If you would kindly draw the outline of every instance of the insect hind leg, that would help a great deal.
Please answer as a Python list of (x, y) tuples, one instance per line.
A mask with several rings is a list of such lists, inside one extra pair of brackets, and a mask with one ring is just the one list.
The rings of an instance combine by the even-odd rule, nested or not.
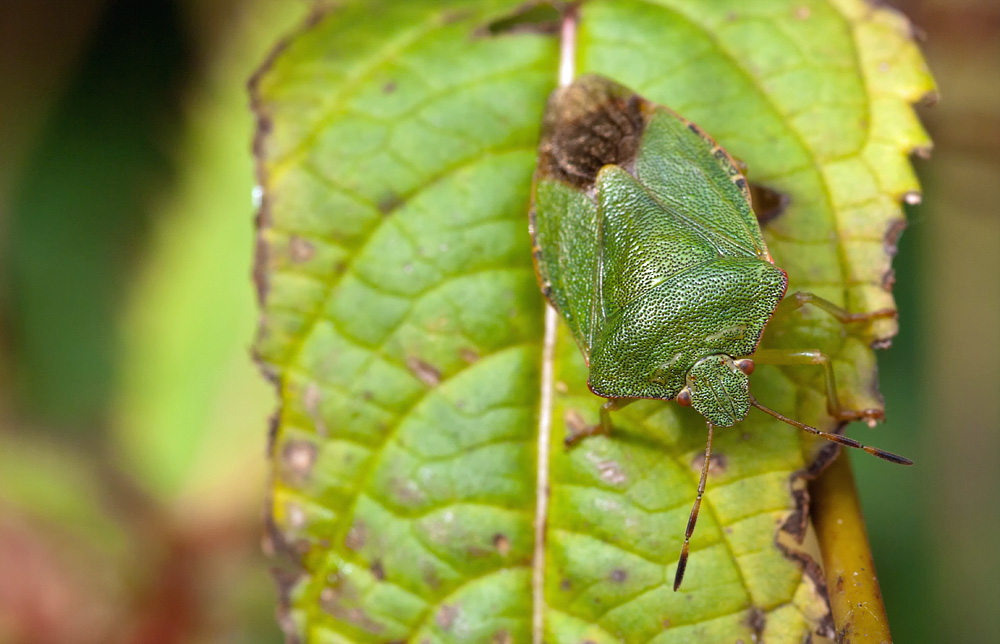
[(877, 422), (884, 420), (884, 412), (880, 409), (871, 408), (862, 410), (846, 409), (842, 406), (838, 395), (835, 376), (831, 360), (827, 355), (818, 350), (799, 350), (761, 349), (756, 352), (753, 357), (754, 362), (760, 364), (791, 365), (812, 365), (821, 366), (824, 370), (824, 375), (827, 403), (827, 413), (839, 422), (863, 421), (872, 426)]
[(608, 398), (600, 408), (600, 420), (598, 424), (585, 426), (575, 429), (571, 429), (567, 434), (563, 442), (567, 448), (571, 447), (586, 438), (602, 435), (609, 435), (613, 429), (613, 425), (610, 412), (620, 410), (638, 399), (632, 398)]
[(810, 292), (799, 291), (792, 294), (799, 307), (811, 304), (823, 310), (844, 324), (872, 321), (877, 319), (898, 318), (898, 310), (887, 308), (865, 313), (853, 313), (848, 310)]

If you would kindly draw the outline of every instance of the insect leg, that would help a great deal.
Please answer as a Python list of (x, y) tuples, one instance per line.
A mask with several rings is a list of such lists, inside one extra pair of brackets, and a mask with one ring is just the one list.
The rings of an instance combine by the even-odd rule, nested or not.
[(586, 438), (593, 436), (610, 434), (613, 428), (610, 412), (619, 410), (638, 399), (632, 398), (608, 398), (600, 408), (600, 422), (596, 425), (591, 425), (571, 430), (564, 439), (564, 444), (569, 447)]
[(757, 351), (753, 356), (754, 362), (760, 364), (791, 365), (818, 365), (824, 369), (827, 401), (827, 410), (831, 417), (843, 422), (854, 421), (865, 421), (871, 426), (878, 421), (884, 420), (884, 414), (882, 410), (876, 409), (856, 410), (844, 409), (841, 405), (837, 391), (836, 382), (832, 362), (825, 354), (818, 350), (799, 350), (763, 349)]
[(801, 307), (807, 304), (811, 304), (825, 311), (837, 319), (842, 323), (847, 324), (885, 318), (896, 318), (898, 314), (897, 310), (888, 308), (866, 313), (852, 313), (837, 305), (812, 293), (799, 291), (793, 295), (798, 306)]
[(913, 461), (909, 459), (881, 449), (863, 444), (853, 439), (836, 434), (828, 433), (785, 416), (760, 404), (752, 395), (749, 400), (751, 405), (771, 416), (783, 422), (830, 441), (849, 447), (860, 449), (872, 455), (887, 461), (903, 465), (913, 465)]
[(707, 475), (709, 470), (712, 448), (713, 431), (714, 427), (712, 423), (707, 422), (708, 432), (705, 455), (699, 482), (696, 499), (691, 511), (685, 532), (685, 539), (679, 557), (672, 590), (677, 591), (681, 585), (686, 568), (689, 552), (689, 542), (694, 530), (699, 514), (702, 498), (706, 487)]

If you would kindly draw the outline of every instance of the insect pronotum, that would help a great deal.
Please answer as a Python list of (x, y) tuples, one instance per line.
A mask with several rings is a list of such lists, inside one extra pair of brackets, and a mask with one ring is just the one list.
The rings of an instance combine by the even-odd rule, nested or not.
[[(531, 230), (535, 265), (542, 293), (563, 317), (588, 363), (590, 390), (608, 400), (601, 408), (601, 424), (567, 437), (567, 444), (611, 428), (610, 412), (636, 399), (674, 400), (699, 412), (707, 422), (708, 436), (700, 479), (675, 574), (674, 590), (681, 585), (709, 469), (714, 428), (731, 426), (745, 418), (751, 406), (804, 431), (898, 464), (912, 464), (908, 459), (795, 421), (760, 404), (748, 390), (756, 352), (759, 362), (820, 365), (826, 368), (829, 413), (839, 420), (877, 419), (881, 412), (842, 410), (837, 397), (829, 361), (820, 351), (756, 351), (761, 334), (787, 291), (787, 274), (773, 263), (752, 208), (749, 185), (732, 158), (697, 126), (604, 77), (586, 75), (552, 93), (546, 113), (532, 195)], [(798, 305), (816, 305), (846, 324), (894, 314), (894, 310), (855, 315), (810, 293), (794, 293)]]

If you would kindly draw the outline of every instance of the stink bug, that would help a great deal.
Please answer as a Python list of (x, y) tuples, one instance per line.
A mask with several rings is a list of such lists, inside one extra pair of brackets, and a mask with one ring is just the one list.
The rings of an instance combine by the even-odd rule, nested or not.
[[(601, 424), (567, 438), (567, 442), (611, 429), (610, 412), (636, 399), (673, 400), (702, 414), (708, 426), (708, 439), (699, 485), (675, 574), (674, 590), (680, 586), (709, 468), (713, 430), (743, 421), (752, 406), (786, 423), (845, 446), (857, 448), (894, 463), (912, 464), (908, 459), (790, 419), (760, 404), (749, 392), (754, 353), (760, 361), (783, 364), (816, 364), (825, 366), (829, 412), (839, 420), (877, 419), (880, 412), (841, 410), (828, 358), (818, 351), (756, 351), (762, 332), (785, 295), (788, 277), (772, 260), (751, 206), (750, 188), (733, 159), (696, 125), (605, 78), (589, 74), (554, 92), (547, 107), (532, 194), (531, 230), (536, 271), (543, 294), (566, 321), (588, 364), (590, 390), (608, 400), (601, 408)], [(815, 304), (846, 324), (896, 314), (890, 310), (855, 315), (810, 293), (795, 293), (798, 305)]]

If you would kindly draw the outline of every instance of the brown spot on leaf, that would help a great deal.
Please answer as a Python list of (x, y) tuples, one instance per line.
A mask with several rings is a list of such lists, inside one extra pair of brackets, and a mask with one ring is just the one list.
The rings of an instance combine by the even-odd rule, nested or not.
[(502, 556), (507, 556), (510, 550), (510, 540), (505, 534), (498, 533), (493, 536), (492, 542), (498, 553)]
[(907, 226), (907, 222), (902, 219), (898, 219), (891, 222), (883, 238), (883, 246), (886, 253), (889, 257), (893, 257), (898, 251), (898, 239)]
[(359, 590), (350, 579), (340, 574), (332, 574), (328, 580), (330, 584), (319, 593), (319, 603), (322, 610), (336, 618), (346, 621), (359, 628), (372, 633), (378, 633), (384, 630), (384, 626), (370, 617), (359, 605), (361, 596)]
[(752, 605), (747, 618), (747, 624), (751, 631), (754, 642), (760, 642), (766, 623), (766, 614), (763, 609)]
[(894, 270), (890, 268), (883, 275), (881, 281), (881, 285), (884, 290), (888, 292), (891, 292), (895, 284), (896, 279), (896, 275)]
[[(256, 239), (252, 275), (256, 290), (258, 302), (261, 306), (265, 305), (270, 286), (269, 275), (269, 246), (259, 231)], [(262, 204), (260, 213), (265, 213), (264, 206)], [(263, 224), (258, 223), (258, 228), (263, 227)], [(258, 220), (264, 219), (259, 214)]]
[(781, 526), (780, 530), (792, 536), (797, 543), (801, 543), (805, 536), (808, 524), (809, 495), (805, 479), (800, 476), (792, 479), (790, 483), (790, 490), (794, 503), (795, 509), (790, 513)]
[(362, 521), (356, 520), (352, 525), (345, 538), (344, 544), (348, 549), (357, 551), (364, 547), (367, 540), (367, 525)]
[(441, 375), (440, 371), (431, 365), (414, 356), (407, 356), (406, 363), (413, 374), (427, 386), (434, 387), (440, 383), (441, 379)]
[(579, 434), (587, 428), (588, 426), (580, 412), (574, 409), (568, 409), (564, 415), (564, 421), (568, 430), (567, 434), (571, 436)]
[(298, 235), (292, 235), (289, 240), (288, 247), (289, 256), (294, 263), (303, 263), (309, 261), (315, 255), (315, 249), (311, 242)]
[(505, 629), (502, 629), (495, 632), (492, 638), (493, 644), (512, 644), (513, 640), (509, 632)]
[(387, 94), (390, 94), (396, 91), (397, 85), (395, 81), (390, 81), (383, 84), (382, 91)]
[(763, 227), (776, 219), (786, 211), (791, 202), (791, 197), (787, 194), (756, 183), (749, 183), (749, 190), (753, 210), (759, 225)]
[(460, 350), (460, 356), (466, 363), (473, 364), (480, 359), (480, 355), (475, 349), (462, 347)]
[(372, 574), (376, 579), (381, 581), (385, 579), (385, 573), (383, 565), (380, 560), (374, 560), (371, 564), (369, 569)]
[(307, 413), (313, 422), (315, 430), (319, 435), (324, 437), (328, 435), (328, 430), (320, 411), (321, 395), (321, 391), (319, 385), (314, 382), (310, 382), (305, 388), (303, 395), (303, 405)]
[(280, 414), (278, 409), (269, 416), (268, 423), (267, 448), (266, 452), (269, 458), (274, 456), (277, 437), (280, 426)]
[(284, 480), (293, 484), (300, 484), (306, 481), (310, 476), (318, 454), (318, 449), (316, 445), (304, 440), (288, 440), (282, 449), (281, 460), (283, 467)]
[[(728, 465), (728, 458), (725, 453), (716, 450), (712, 455), (709, 465), (709, 475), (716, 476), (726, 472)], [(705, 458), (704, 453), (700, 453), (692, 459), (692, 468), (696, 470), (700, 471), (703, 466)]]
[(508, 34), (531, 34), (552, 35), (559, 32), (561, 16), (557, 8), (549, 3), (532, 1), (524, 3), (510, 14), (492, 22), (476, 30), (475, 37), (493, 37)]
[(616, 485), (623, 485), (627, 480), (627, 476), (620, 463), (615, 460), (601, 460), (598, 455), (588, 452), (586, 456), (589, 461), (594, 464), (598, 471), (601, 479), (606, 482)]
[(443, 604), (436, 614), (435, 619), (436, 623), (444, 630), (449, 631), (460, 614), (460, 606), (449, 604)]
[(401, 205), (403, 201), (400, 196), (395, 193), (391, 192), (385, 194), (378, 200), (377, 205), (378, 211), (384, 215), (388, 215)]
[(544, 118), (542, 138), (539, 148), (538, 176), (552, 178), (579, 188), (591, 189), (600, 169), (607, 164), (628, 165), (634, 160), (651, 105), (635, 93), (618, 84), (598, 76), (587, 75), (579, 77), (571, 86), (558, 89), (551, 95)]
[(618, 583), (622, 583), (627, 580), (628, 576), (627, 571), (619, 568), (611, 571), (609, 578), (612, 582)]

